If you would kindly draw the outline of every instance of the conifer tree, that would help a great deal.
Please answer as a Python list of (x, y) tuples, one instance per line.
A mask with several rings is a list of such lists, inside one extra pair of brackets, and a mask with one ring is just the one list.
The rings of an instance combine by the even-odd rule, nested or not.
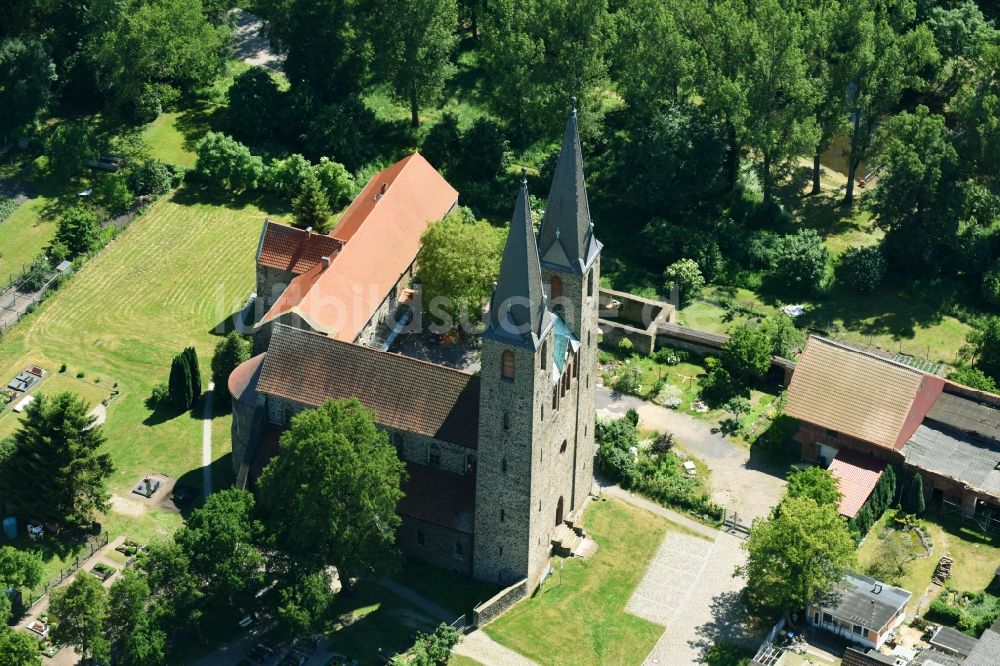
[(327, 196), (314, 172), (310, 170), (303, 183), (302, 191), (292, 204), (295, 215), (295, 226), (302, 228), (312, 227), (317, 233), (326, 233), (329, 229), (328, 224), (331, 212)]
[(202, 392), (201, 377), (198, 359), (196, 351), (193, 347), (188, 347), (183, 352), (187, 362), (190, 374), (192, 403), (199, 398)]
[(921, 474), (917, 472), (912, 479), (906, 503), (906, 512), (918, 515), (922, 514), (925, 509), (925, 502), (922, 478)]
[(168, 384), (169, 395), (173, 404), (179, 409), (185, 410), (190, 408), (193, 402), (191, 374), (187, 356), (183, 353), (173, 357)]

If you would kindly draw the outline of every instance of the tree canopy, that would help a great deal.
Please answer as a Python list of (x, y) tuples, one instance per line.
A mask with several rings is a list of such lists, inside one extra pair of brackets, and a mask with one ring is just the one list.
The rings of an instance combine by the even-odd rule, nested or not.
[(789, 497), (805, 497), (813, 500), (820, 505), (830, 505), (835, 507), (839, 504), (842, 494), (839, 489), (837, 479), (827, 470), (815, 466), (801, 471), (794, 471), (788, 475), (787, 493)]
[(109, 609), (108, 592), (96, 577), (87, 572), (80, 571), (68, 586), (54, 590), (50, 597), (50, 612), (59, 620), (52, 632), (53, 640), (76, 647), (83, 657), (98, 660), (106, 663), (109, 659), (109, 644), (104, 634), (104, 628)]
[(846, 569), (855, 562), (855, 543), (842, 517), (838, 514), (836, 506), (829, 504), (819, 505), (813, 498), (804, 496), (785, 498), (773, 516), (766, 520), (756, 520), (750, 531), (749, 539), (742, 545), (748, 555), (747, 563), (737, 568), (736, 574), (746, 576), (750, 600), (759, 607), (778, 612), (786, 612), (802, 608), (833, 588), (842, 578)]

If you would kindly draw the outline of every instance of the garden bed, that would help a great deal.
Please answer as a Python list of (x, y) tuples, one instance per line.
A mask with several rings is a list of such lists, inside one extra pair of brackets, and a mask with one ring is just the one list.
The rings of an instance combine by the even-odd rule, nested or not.
[(91, 568), (90, 573), (99, 578), (102, 582), (106, 581), (114, 575), (118, 571), (113, 567), (103, 563), (97, 563)]

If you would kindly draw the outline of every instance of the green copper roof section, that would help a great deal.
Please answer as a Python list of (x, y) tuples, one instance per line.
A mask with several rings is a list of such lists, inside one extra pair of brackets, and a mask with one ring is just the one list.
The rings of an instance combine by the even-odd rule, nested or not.
[(526, 178), (523, 173), (520, 188), (502, 258), (499, 276), (491, 301), (488, 324), (484, 335), (512, 344), (536, 349), (552, 324), (553, 316), (546, 306), (542, 284), (538, 250), (531, 217)]
[(594, 236), (583, 171), (582, 149), (579, 137), (576, 109), (574, 108), (567, 123), (540, 231), (541, 262), (548, 268), (582, 275), (587, 271), (600, 251), (601, 245)]

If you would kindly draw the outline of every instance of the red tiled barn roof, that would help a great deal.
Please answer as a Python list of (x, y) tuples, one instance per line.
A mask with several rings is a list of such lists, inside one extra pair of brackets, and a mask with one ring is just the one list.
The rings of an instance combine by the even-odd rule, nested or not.
[(842, 496), (838, 510), (841, 514), (849, 518), (855, 517), (872, 492), (888, 463), (886, 463), (864, 454), (841, 448), (827, 470), (837, 479)]
[(258, 265), (289, 271), (297, 275), (304, 273), (321, 262), (323, 256), (334, 258), (343, 246), (343, 242), (328, 235), (314, 233), (265, 220), (257, 256)]

